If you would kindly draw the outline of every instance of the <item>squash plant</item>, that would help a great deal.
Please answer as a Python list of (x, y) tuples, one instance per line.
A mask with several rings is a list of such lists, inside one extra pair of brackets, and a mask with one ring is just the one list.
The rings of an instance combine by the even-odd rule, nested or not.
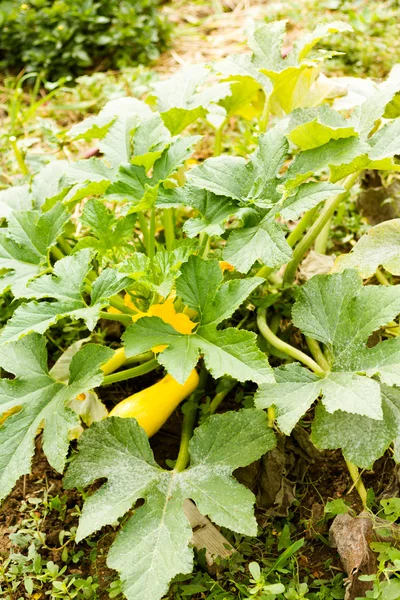
[[(100, 479), (108, 480), (85, 500), (76, 539), (81, 540), (107, 525), (114, 525), (141, 499), (146, 500), (123, 524), (110, 551), (107, 564), (119, 571), (128, 599), (159, 600), (167, 591), (170, 579), (192, 569), (191, 530), (182, 508), (187, 497), (217, 524), (247, 535), (257, 534), (253, 494), (235, 480), (231, 473), (274, 448), (274, 426), (288, 435), (308, 410), (313, 418), (311, 439), (320, 448), (340, 448), (364, 502), (365, 493), (357, 467), (368, 468), (393, 443), (395, 460), (399, 457), (400, 411), (400, 332), (396, 319), (400, 312), (400, 286), (391, 284), (399, 274), (399, 220), (381, 224), (362, 237), (351, 253), (338, 259), (331, 274), (316, 275), (303, 286), (295, 280), (298, 267), (314, 243), (323, 252), (333, 214), (354, 190), (365, 168), (395, 173), (400, 167), (395, 157), (400, 151), (398, 104), (400, 79), (395, 69), (384, 83), (371, 85), (371, 95), (342, 111), (338, 98), (347, 93), (343, 84), (322, 75), (323, 61), (331, 55), (314, 49), (319, 40), (330, 33), (350, 29), (342, 23), (322, 25), (296, 43), (284, 59), (281, 48), (285, 22), (259, 26), (249, 41), (253, 54), (234, 55), (217, 64), (193, 66), (156, 85), (146, 101), (128, 97), (110, 101), (101, 112), (73, 126), (65, 135), (64, 144), (97, 143), (99, 156), (78, 161), (52, 160), (41, 170), (0, 193), (0, 213), (5, 225), (0, 232), (0, 291), (13, 294), (12, 313), (0, 334), (0, 363), (4, 370), (0, 385), (0, 498), (5, 498), (21, 475), (29, 473), (36, 435), (42, 431), (43, 449), (51, 466), (63, 473), (71, 439), (78, 438), (78, 452), (67, 469), (64, 486), (84, 488)], [(134, 418), (122, 418), (122, 407), (107, 418), (100, 388), (162, 368), (175, 380), (173, 389), (181, 391), (197, 367), (200, 383), (185, 405), (180, 449), (174, 469), (164, 470), (155, 462), (145, 431)], [(117, 351), (85, 338), (75, 344), (49, 369), (45, 343), (49, 328), (65, 318), (71, 325), (83, 322), (90, 333), (101, 319), (119, 322), (124, 330)], [(236, 381), (258, 385), (254, 407), (210, 416), (192, 433), (207, 371), (219, 382), (209, 412), (213, 414)], [(237, 122), (253, 131), (254, 144), (245, 157), (222, 152), (228, 126)], [(306, 340), (300, 347), (290, 345), (279, 330), (281, 305)], [(195, 150), (207, 128), (216, 135), (214, 156), (199, 162)], [(246, 302), (246, 316), (237, 326), (231, 316)], [(176, 399), (160, 395), (157, 401), (172, 406)], [(279, 357), (281, 365), (272, 369), (267, 356)], [(18, 162), (27, 168), (17, 144), (13, 142)], [(382, 285), (367, 285), (375, 272)], [(154, 410), (154, 393), (147, 394)], [(379, 332), (371, 345), (370, 335)]]

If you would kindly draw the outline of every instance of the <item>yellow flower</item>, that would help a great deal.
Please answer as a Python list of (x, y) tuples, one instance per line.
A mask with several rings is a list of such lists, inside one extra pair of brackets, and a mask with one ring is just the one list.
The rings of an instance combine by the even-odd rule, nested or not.
[(29, 5), (25, 3), (23, 3), (22, 5), (21, 3), (20, 10), (27, 10), (29, 9)]
[[(184, 334), (190, 334), (196, 325), (186, 313), (177, 313), (174, 306), (174, 302), (173, 298), (168, 299), (162, 304), (155, 304), (151, 306), (147, 312), (140, 311), (135, 305), (128, 293), (125, 297), (125, 305), (138, 313), (132, 316), (132, 320), (135, 322), (141, 318), (147, 316), (156, 316), (162, 319), (166, 323), (172, 326), (177, 332)], [(158, 353), (165, 349), (168, 346), (164, 344), (153, 347), (152, 350), (154, 353)]]
[(57, 26), (57, 30), (61, 31), (64, 30), (64, 25), (61, 24)]
[(223, 272), (226, 271), (234, 271), (235, 267), (228, 262), (226, 261), (219, 261), (220, 268), (221, 268)]

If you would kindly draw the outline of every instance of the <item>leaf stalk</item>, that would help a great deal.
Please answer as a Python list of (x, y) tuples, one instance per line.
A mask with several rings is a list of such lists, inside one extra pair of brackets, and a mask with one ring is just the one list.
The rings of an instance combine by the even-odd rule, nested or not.
[(266, 309), (260, 308), (257, 313), (257, 323), (260, 332), (267, 341), (278, 350), (299, 361), (305, 365), (314, 372), (317, 376), (324, 376), (325, 372), (318, 363), (314, 361), (311, 357), (282, 340), (273, 333), (269, 327), (266, 320)]
[(360, 172), (358, 171), (347, 177), (343, 185), (345, 191), (327, 201), (319, 216), (294, 251), (292, 261), (288, 263), (285, 272), (284, 279), (284, 283), (289, 285), (293, 282), (298, 266), (306, 253), (314, 243), (317, 237), (331, 218), (340, 204), (346, 197), (348, 192), (358, 179)]

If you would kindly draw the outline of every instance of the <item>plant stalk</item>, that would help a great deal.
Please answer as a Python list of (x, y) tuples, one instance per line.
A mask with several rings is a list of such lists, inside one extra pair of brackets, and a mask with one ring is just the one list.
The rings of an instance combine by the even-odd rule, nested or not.
[(351, 462), (345, 459), (346, 464), (355, 487), (361, 499), (364, 509), (367, 504), (367, 492), (363, 482), (357, 466)]
[(359, 171), (347, 177), (343, 185), (345, 191), (327, 201), (319, 216), (307, 233), (294, 250), (292, 261), (288, 263), (285, 272), (284, 279), (284, 283), (289, 285), (293, 282), (298, 266), (306, 253), (315, 241), (317, 237), (331, 218), (340, 204), (345, 198), (349, 190), (358, 179), (360, 173)]
[(164, 231), (165, 241), (167, 250), (171, 252), (175, 238), (174, 208), (169, 208), (164, 210), (163, 215)]
[(147, 254), (148, 254), (148, 246), (149, 240), (148, 229), (147, 225), (146, 218), (143, 212), (138, 212), (138, 218), (141, 231), (143, 238), (143, 244)]
[(210, 243), (210, 239), (208, 235), (208, 234), (204, 233), (204, 232), (200, 234), (199, 241), (199, 249), (198, 254), (201, 258), (206, 259), (209, 251)]
[(9, 137), (9, 142), (10, 142), (13, 149), (14, 154), (22, 174), (25, 176), (29, 175), (29, 171), (23, 156), (18, 146), (17, 142), (17, 138), (14, 135)]
[(137, 366), (115, 373), (110, 374), (105, 376), (101, 385), (105, 386), (122, 381), (140, 376), (148, 373), (156, 369), (159, 365), (156, 359), (152, 359)]
[(192, 435), (198, 408), (198, 395), (195, 391), (185, 404), (185, 409), (182, 427), (180, 446), (177, 460), (174, 469), (175, 471), (180, 472), (185, 469), (189, 461), (189, 445)]
[(113, 307), (120, 311), (121, 313), (133, 315), (135, 314), (135, 312), (127, 306), (125, 305), (124, 301), (120, 296), (116, 295), (109, 299), (109, 305)]
[(269, 120), (270, 110), (270, 95), (266, 95), (265, 102), (264, 104), (263, 111), (259, 125), (259, 128), (261, 133), (265, 133), (267, 129)]
[(378, 281), (381, 285), (389, 286), (390, 284), (389, 280), (386, 277), (382, 271), (378, 268), (375, 273), (375, 276)]
[(151, 210), (150, 222), (148, 242), (148, 246), (147, 253), (150, 260), (154, 259), (155, 253), (155, 239), (156, 217), (156, 210), (154, 206)]
[(317, 237), (315, 241), (314, 249), (316, 253), (322, 254), (326, 254), (327, 245), (329, 237), (331, 227), (332, 217), (326, 224)]
[(222, 136), (224, 128), (227, 122), (226, 119), (225, 119), (218, 129), (217, 127), (215, 134), (215, 138), (214, 153), (213, 152), (214, 157), (220, 156), (222, 152), (223, 147), (222, 144)]
[(311, 357), (277, 337), (271, 330), (267, 324), (266, 319), (266, 309), (260, 308), (257, 313), (257, 323), (260, 332), (267, 341), (278, 350), (299, 361), (305, 365), (319, 376), (325, 376), (325, 371)]
[(330, 365), (327, 359), (323, 353), (319, 345), (318, 341), (313, 339), (306, 336), (305, 338), (309, 349), (313, 357), (322, 369), (326, 372), (330, 372)]
[(318, 210), (318, 206), (306, 212), (297, 224), (295, 228), (291, 232), (287, 238), (287, 243), (288, 241), (289, 246), (293, 247), (301, 238), (305, 230), (313, 221), (314, 217)]
[(66, 257), (65, 256), (61, 250), (56, 246), (53, 246), (50, 251), (55, 260), (57, 261), (62, 259)]
[(100, 311), (99, 315), (99, 319), (100, 318), (113, 321), (117, 321), (122, 323), (128, 326), (132, 324), (133, 323), (132, 318), (132, 317), (126, 314), (116, 313), (110, 313), (106, 311)]
[(215, 413), (219, 406), (231, 390), (236, 386), (237, 382), (236, 380), (232, 380), (227, 378), (222, 379), (219, 384), (220, 385), (223, 381), (223, 389), (215, 394), (213, 399), (210, 404), (209, 410), (211, 414)]
[(175, 471), (180, 472), (186, 468), (189, 461), (189, 444), (192, 436), (198, 408), (199, 401), (203, 393), (207, 377), (207, 373), (203, 367), (199, 374), (199, 384), (197, 388), (190, 396), (183, 406), (183, 418), (182, 429), (179, 452), (174, 469)]

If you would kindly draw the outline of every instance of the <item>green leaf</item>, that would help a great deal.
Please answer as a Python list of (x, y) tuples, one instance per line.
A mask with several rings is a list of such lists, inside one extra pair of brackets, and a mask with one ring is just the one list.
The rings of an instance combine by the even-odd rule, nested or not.
[(241, 200), (245, 198), (249, 191), (249, 171), (245, 159), (239, 157), (223, 156), (208, 159), (188, 172), (187, 179), (193, 186), (206, 190), (220, 196), (225, 196), (237, 200)]
[(334, 356), (334, 364), (339, 367), (357, 363), (357, 355), (365, 346), (369, 335), (379, 328), (395, 318), (400, 312), (400, 286), (371, 286), (363, 287), (361, 279), (355, 271), (347, 270), (342, 273), (316, 276), (307, 282), (300, 290), (298, 298), (292, 310), (293, 323), (306, 335), (322, 342), (328, 346)]
[(93, 329), (99, 317), (100, 310), (108, 304), (108, 298), (116, 294), (130, 283), (129, 279), (121, 275), (114, 269), (105, 269), (92, 286), (92, 301), (89, 306), (84, 299), (85, 285), (85, 278), (90, 270), (91, 254), (90, 250), (83, 250), (75, 254), (64, 258), (55, 263), (53, 275), (45, 275), (34, 280), (25, 287), (24, 297), (38, 299), (49, 298), (56, 301), (33, 302), (25, 303), (18, 307), (13, 316), (7, 323), (0, 337), (0, 343), (15, 341), (31, 332), (43, 333), (52, 325), (62, 318), (83, 319), (89, 329)]
[(281, 50), (286, 32), (286, 25), (287, 21), (282, 20), (264, 24), (255, 30), (253, 34), (249, 38), (248, 44), (253, 52), (252, 62), (255, 67), (259, 68), (264, 67), (276, 71), (280, 71), (286, 67), (286, 63), (282, 56)]
[(260, 206), (268, 206), (280, 199), (280, 194), (276, 190), (279, 180), (278, 173), (286, 158), (288, 150), (288, 143), (284, 133), (284, 126), (279, 123), (267, 133), (259, 136), (257, 149), (251, 154), (247, 163), (242, 157), (221, 156), (208, 159), (198, 166), (190, 170), (187, 176), (188, 180), (193, 186), (210, 191), (217, 195), (226, 196), (232, 199), (245, 202), (256, 202)]
[(74, 355), (70, 367), (69, 383), (58, 381), (48, 373), (45, 338), (34, 333), (20, 341), (11, 343), (0, 349), (0, 363), (3, 368), (17, 377), (13, 380), (0, 379), (0, 409), (3, 414), (10, 409), (21, 408), (14, 414), (8, 416), (0, 428), (0, 442), (2, 449), (0, 461), (0, 500), (9, 493), (19, 477), (30, 472), (31, 459), (34, 453), (34, 440), (39, 429), (43, 428), (43, 449), (51, 466), (61, 473), (64, 469), (69, 443), (69, 432), (80, 424), (78, 418), (65, 404), (78, 394), (83, 393), (100, 384), (103, 378), (103, 373), (100, 368), (112, 355), (112, 351), (102, 346), (91, 344), (85, 346)]
[(287, 241), (280, 225), (273, 221), (268, 214), (257, 226), (234, 230), (230, 235), (226, 246), (223, 253), (224, 259), (234, 265), (238, 271), (245, 273), (249, 270), (256, 260), (259, 260), (270, 267), (279, 266), (288, 262), (292, 256), (292, 251)]
[[(205, 233), (210, 236), (219, 235), (223, 235), (225, 222), (238, 211), (238, 204), (230, 200), (224, 196), (217, 196), (211, 192), (195, 188), (189, 185), (167, 191), (172, 193), (165, 195), (174, 200), (177, 205), (182, 205), (191, 206), (199, 212), (200, 216), (188, 219), (183, 226), (183, 231), (191, 238), (196, 236), (200, 233)], [(166, 200), (164, 195), (163, 200)]]
[[(268, 77), (259, 71), (254, 65), (251, 59), (251, 57), (246, 54), (234, 54), (227, 57), (214, 65), (214, 69), (218, 73), (227, 81), (240, 83), (243, 89), (248, 86), (252, 89), (255, 81), (260, 86), (267, 96), (272, 90), (272, 85)], [(227, 100), (229, 103), (229, 96), (223, 101), (221, 102), (222, 106)]]
[(169, 251), (163, 249), (156, 252), (153, 260), (147, 259), (146, 255), (139, 253), (135, 253), (123, 263), (119, 266), (119, 271), (135, 280), (140, 288), (143, 288), (145, 297), (154, 292), (165, 298), (169, 295), (174, 285), (176, 279), (181, 273), (180, 269), (182, 264), (186, 262), (192, 253), (196, 251), (197, 245), (190, 240), (181, 240), (175, 242), (176, 246), (173, 250)]
[[(378, 429), (382, 427), (382, 421), (385, 417), (382, 389), (391, 389), (381, 384), (400, 385), (400, 338), (380, 342), (371, 348), (367, 348), (368, 337), (377, 329), (397, 316), (400, 311), (400, 286), (362, 286), (361, 280), (355, 271), (347, 270), (339, 274), (315, 276), (301, 288), (292, 310), (293, 323), (306, 335), (325, 344), (331, 358), (331, 369), (321, 378), (296, 363), (275, 369), (276, 384), (261, 385), (256, 396), (256, 406), (263, 409), (276, 405), (278, 425), (288, 435), (297, 422), (318, 397), (322, 396), (325, 414), (355, 416), (375, 422)], [(339, 429), (334, 435), (340, 440), (341, 433)], [(321, 432), (318, 444), (323, 444)], [(325, 420), (333, 422), (328, 415)]]
[(119, 170), (114, 182), (110, 186), (107, 191), (107, 197), (111, 200), (129, 203), (131, 212), (148, 209), (152, 207), (156, 201), (158, 194), (160, 184), (172, 176), (192, 153), (194, 144), (199, 140), (199, 136), (188, 136), (183, 138), (174, 138), (171, 143), (163, 152), (160, 157), (155, 161), (151, 177), (146, 176), (146, 170), (143, 166), (139, 166), (130, 164), (120, 166)]
[(134, 152), (131, 161), (134, 165), (144, 166), (147, 172), (152, 167), (154, 163), (161, 155), (170, 141), (170, 134), (159, 114), (155, 113), (149, 117), (142, 120), (134, 132), (133, 141)]
[(107, 103), (97, 116), (90, 117), (72, 127), (68, 134), (69, 138), (74, 140), (83, 139), (90, 142), (94, 139), (100, 139), (99, 147), (109, 165), (113, 167), (123, 162), (129, 162), (131, 155), (131, 133), (141, 120), (152, 116), (152, 112), (148, 105), (141, 101), (131, 97), (126, 97), (122, 98), (118, 98)]
[(55, 245), (58, 237), (62, 234), (69, 215), (59, 202), (51, 210), (42, 214), (36, 211), (29, 210), (21, 211), (15, 211), (8, 217), (8, 228), (0, 230), (0, 269), (7, 270), (0, 278), (0, 292), (10, 288), (16, 297), (22, 296), (27, 283), (37, 275), (43, 267), (47, 267), (47, 259), (50, 248)]
[(159, 353), (158, 360), (174, 378), (183, 383), (197, 363), (199, 356), (203, 354), (207, 367), (214, 377), (229, 375), (240, 381), (252, 380), (259, 383), (272, 381), (271, 370), (265, 355), (256, 346), (254, 333), (233, 329), (217, 330), (216, 325), (231, 315), (252, 291), (263, 281), (259, 278), (252, 278), (244, 280), (236, 280), (222, 284), (223, 279), (221, 270), (216, 260), (204, 261), (196, 256), (191, 256), (188, 262), (183, 265), (176, 285), (177, 293), (186, 304), (196, 310), (200, 317), (200, 325), (196, 332), (188, 335), (180, 333), (157, 317), (148, 317), (142, 318), (128, 328), (123, 336), (128, 357), (164, 344), (168, 347)]
[(197, 120), (205, 117), (207, 113), (206, 109), (201, 106), (191, 109), (175, 107), (171, 108), (165, 112), (161, 113), (161, 117), (165, 125), (173, 136), (177, 135), (183, 131), (187, 127)]
[(17, 186), (13, 186), (0, 191), (0, 218), (8, 218), (14, 210), (21, 211), (30, 210), (33, 208), (31, 195), (28, 184)]
[(68, 190), (68, 187), (65, 180), (65, 174), (70, 164), (67, 160), (52, 160), (39, 171), (33, 178), (31, 186), (31, 195), (36, 209), (41, 207), (43, 212), (54, 206), (58, 201), (62, 201)]
[(322, 146), (301, 152), (295, 157), (283, 179), (286, 187), (290, 189), (324, 169), (328, 168), (332, 171), (334, 166), (338, 167), (349, 166), (349, 171), (333, 171), (334, 175), (330, 178), (335, 182), (348, 174), (364, 168), (354, 161), (367, 156), (370, 149), (369, 144), (354, 137), (344, 139), (332, 140)]
[(361, 468), (370, 469), (376, 459), (383, 455), (386, 450), (393, 441), (398, 445), (400, 429), (400, 391), (394, 388), (382, 386), (382, 405), (384, 418), (381, 422), (369, 418), (340, 411), (330, 414), (321, 405), (317, 407), (313, 424), (311, 440), (318, 446), (325, 449), (334, 449), (341, 448), (344, 456), (348, 461), (352, 462)]
[(334, 271), (340, 272), (346, 269), (356, 269), (363, 278), (371, 278), (379, 266), (383, 266), (385, 270), (394, 275), (400, 275), (400, 219), (394, 219), (392, 220), (383, 222), (369, 229), (367, 233), (363, 235), (352, 249), (350, 253), (338, 257), (335, 262)]
[(296, 109), (291, 115), (287, 132), (288, 139), (302, 150), (306, 150), (318, 147), (327, 143), (331, 140), (359, 136), (353, 125), (339, 113), (325, 105), (323, 105), (317, 108)]
[(289, 196), (282, 200), (281, 207), (279, 211), (282, 218), (286, 220), (296, 220), (300, 215), (317, 206), (322, 202), (333, 196), (337, 195), (344, 191), (343, 187), (327, 182), (308, 182), (299, 186), (295, 191), (293, 195)]
[(321, 75), (319, 63), (325, 58), (324, 53), (314, 53), (313, 58), (307, 58), (307, 55), (318, 41), (331, 33), (339, 31), (352, 31), (351, 27), (347, 23), (334, 22), (317, 26), (315, 30), (297, 42), (291, 52), (283, 59), (282, 54), (282, 46), (286, 28), (286, 21), (280, 21), (265, 24), (255, 30), (249, 41), (249, 45), (253, 51), (252, 63), (255, 67), (269, 78), (272, 83), (273, 89), (268, 95), (268, 110), (279, 117), (290, 113), (297, 108), (304, 108), (318, 106), (327, 98), (335, 97), (335, 84), (330, 82), (328, 78)]
[(136, 222), (136, 215), (129, 215), (125, 217), (116, 218), (114, 213), (105, 206), (104, 203), (96, 199), (91, 199), (86, 202), (80, 221), (86, 226), (90, 228), (91, 236), (86, 236), (80, 239), (74, 249), (74, 253), (84, 248), (93, 248), (101, 260), (103, 266), (111, 263), (118, 264), (128, 255), (132, 253), (134, 248), (131, 244), (133, 236), (133, 232)]
[(369, 158), (372, 160), (381, 160), (385, 158), (390, 158), (400, 153), (400, 119), (396, 119), (393, 121), (386, 124), (383, 128), (379, 130), (368, 140), (373, 149), (369, 153)]
[[(210, 70), (203, 65), (198, 65), (194, 64), (185, 67), (176, 72), (172, 77), (156, 83), (153, 86), (153, 94), (157, 99), (157, 107), (162, 115), (175, 108), (185, 109), (188, 113), (194, 109), (203, 108), (207, 109), (212, 104), (227, 96), (230, 92), (230, 87), (229, 83), (221, 82), (208, 87), (204, 85), (210, 77)], [(181, 116), (184, 114), (182, 109)]]
[(201, 138), (201, 136), (187, 136), (182, 138), (178, 137), (173, 139), (169, 147), (164, 152), (154, 165), (153, 173), (151, 179), (152, 185), (164, 181), (172, 176), (185, 162), (192, 155), (194, 146)]
[(63, 179), (65, 185), (70, 188), (63, 200), (65, 204), (73, 205), (88, 196), (99, 196), (104, 194), (113, 179), (114, 179), (116, 168), (108, 168), (99, 158), (90, 158), (72, 163), (66, 167)]
[(314, 30), (314, 31), (301, 37), (294, 45), (294, 52), (297, 56), (297, 60), (302, 60), (306, 57), (319, 41), (331, 34), (340, 32), (352, 32), (353, 28), (348, 23), (340, 21), (333, 21), (329, 23), (318, 24)]
[(396, 94), (400, 89), (400, 75), (398, 71), (393, 70), (385, 82), (379, 86), (375, 93), (371, 94), (360, 106), (355, 109), (352, 120), (359, 134), (361, 139), (366, 139), (378, 120), (384, 115), (386, 106), (390, 103)]
[(192, 531), (183, 511), (184, 498), (192, 498), (204, 514), (208, 514), (219, 525), (229, 526), (236, 532), (254, 535), (257, 529), (253, 511), (254, 496), (251, 492), (236, 482), (231, 475), (234, 468), (249, 464), (275, 445), (274, 435), (268, 427), (265, 415), (260, 411), (251, 409), (210, 417), (204, 425), (196, 429), (190, 444), (191, 466), (184, 472), (162, 471), (155, 462), (145, 433), (134, 419), (110, 418), (94, 425), (84, 433), (79, 442), (79, 454), (70, 466), (64, 481), (67, 488), (88, 486), (101, 477), (108, 480), (86, 500), (77, 533), (78, 541), (107, 524), (112, 524), (127, 512), (139, 498), (147, 500), (123, 526), (109, 552), (107, 565), (118, 570), (122, 579), (124, 592), (128, 600), (158, 600), (167, 593), (169, 581), (179, 573), (188, 573), (192, 570), (193, 554), (189, 547)]
[(320, 395), (324, 396), (322, 402), (329, 414), (339, 410), (366, 416), (376, 420), (382, 419), (381, 396), (379, 383), (351, 372), (335, 372), (329, 373), (323, 378), (318, 377), (297, 363), (275, 369), (276, 384), (264, 384), (260, 386), (255, 398), (257, 408), (267, 408), (274, 405), (277, 409), (277, 421), (281, 429), (285, 434), (289, 435), (298, 421)]

